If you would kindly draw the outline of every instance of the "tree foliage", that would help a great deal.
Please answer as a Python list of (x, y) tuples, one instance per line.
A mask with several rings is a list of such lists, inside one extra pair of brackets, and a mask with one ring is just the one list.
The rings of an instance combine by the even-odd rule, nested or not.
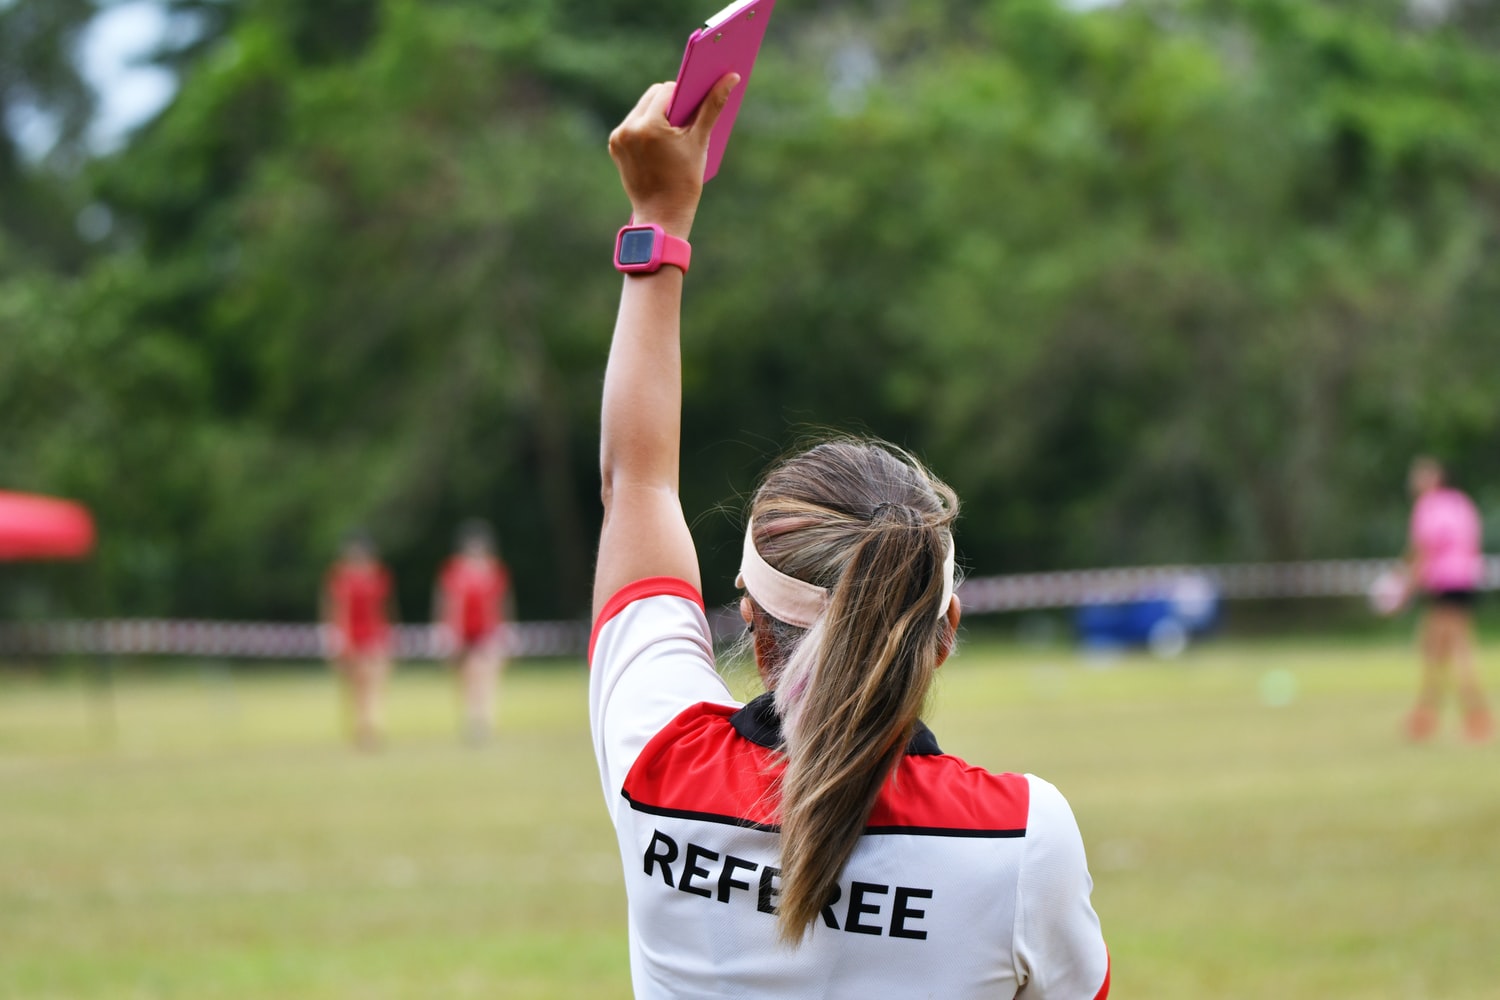
[[(726, 597), (738, 546), (737, 502), (768, 459), (816, 428), (865, 429), (916, 448), (961, 492), (964, 561), (979, 572), (1145, 561), (1382, 554), (1400, 545), (1403, 467), (1415, 451), (1437, 451), (1500, 512), (1497, 428), (1500, 294), (1500, 72), (1482, 22), (1461, 4), (1450, 20), (1413, 18), (1402, 5), (1265, 0), (1131, 3), (1083, 14), (1040, 0), (894, 5), (847, 1), (780, 8), (725, 165), (704, 198), (685, 313), (684, 497), (707, 563), (711, 599)], [(303, 616), (338, 536), (355, 523), (370, 526), (395, 563), (407, 616), (423, 615), (431, 574), (461, 516), (483, 514), (497, 523), (528, 616), (582, 612), (597, 521), (597, 401), (618, 282), (605, 257), (625, 209), (603, 140), (646, 83), (669, 75), (700, 4), (535, 0), (346, 0), (325, 4), (238, 0), (210, 5), (191, 44), (168, 54), (184, 75), (177, 99), (118, 154), (89, 165), (85, 193), (58, 180), (55, 195), (107, 203), (118, 224), (80, 270), (18, 262), (16, 223), (0, 220), (0, 483), (84, 498), (102, 521), (96, 604), (112, 612)], [(78, 610), (86, 598), (64, 592), (55, 607)]]
[[(63, 179), (80, 154), (80, 143), (96, 102), (72, 57), (80, 33), (94, 13), (90, 0), (11, 0), (0, 3), (0, 268), (11, 269), (39, 263), (66, 270), (78, 266), (82, 248), (73, 230), (70, 199), (76, 195)], [(28, 125), (42, 125), (41, 131), (54, 133), (48, 148), (38, 149), (63, 176), (46, 177), (30, 162), (25, 140)]]

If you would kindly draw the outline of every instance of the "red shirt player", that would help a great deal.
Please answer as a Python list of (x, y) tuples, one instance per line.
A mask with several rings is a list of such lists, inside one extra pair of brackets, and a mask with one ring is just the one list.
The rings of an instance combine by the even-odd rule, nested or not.
[(483, 521), (466, 521), (459, 533), (459, 551), (448, 560), (440, 574), (437, 594), (438, 620), (457, 664), (466, 720), (466, 732), (472, 742), (481, 742), (488, 737), (492, 724), (492, 704), (503, 655), (498, 627), (507, 619), (511, 601), (509, 572), (495, 552), (492, 531)]
[(346, 683), (357, 744), (368, 749), (379, 745), (381, 734), (381, 698), (384, 679), (389, 672), (390, 616), (393, 588), (390, 573), (379, 561), (369, 537), (355, 533), (345, 543), (342, 554), (327, 576), (324, 591), (324, 619), (330, 631), (330, 656)]
[(370, 555), (342, 558), (329, 572), (326, 584), (330, 622), (336, 634), (335, 654), (345, 658), (375, 653), (383, 653), (388, 649), (390, 630), (387, 609), (393, 585), (389, 571)]
[(466, 551), (450, 557), (442, 570), (439, 582), (442, 610), (442, 624), (446, 626), (459, 649), (466, 650), (491, 641), (504, 618), (502, 609), (510, 588), (508, 569), (497, 557), (487, 552), (476, 554)]

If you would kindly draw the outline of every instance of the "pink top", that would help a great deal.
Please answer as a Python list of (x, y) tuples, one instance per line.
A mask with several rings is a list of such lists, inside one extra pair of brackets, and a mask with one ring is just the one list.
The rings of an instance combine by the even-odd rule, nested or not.
[(1418, 498), (1412, 513), (1410, 528), (1410, 542), (1416, 557), (1416, 581), (1422, 590), (1429, 592), (1476, 589), (1483, 577), (1481, 538), (1481, 522), (1476, 507), (1464, 493), (1448, 487), (1427, 491)]

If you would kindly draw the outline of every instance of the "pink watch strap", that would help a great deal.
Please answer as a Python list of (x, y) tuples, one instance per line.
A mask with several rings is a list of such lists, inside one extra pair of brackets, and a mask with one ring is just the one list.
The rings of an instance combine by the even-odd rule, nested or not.
[(661, 236), (663, 243), (661, 261), (662, 265), (673, 265), (679, 267), (685, 274), (689, 269), (691, 258), (691, 246), (688, 241), (662, 232)]
[[(685, 274), (689, 268), (691, 257), (691, 247), (687, 240), (667, 234), (660, 225), (652, 223), (638, 224), (632, 220), (616, 234), (615, 263), (617, 269), (627, 274), (644, 274), (657, 272), (661, 266), (669, 264), (680, 268)], [(645, 248), (632, 236), (648, 232), (651, 234), (651, 247), (648, 260), (644, 255)], [(628, 238), (631, 261), (624, 263)]]

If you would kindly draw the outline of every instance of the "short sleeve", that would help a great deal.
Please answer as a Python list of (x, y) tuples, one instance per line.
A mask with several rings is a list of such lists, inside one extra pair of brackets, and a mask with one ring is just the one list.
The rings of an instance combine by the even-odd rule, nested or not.
[(325, 581), (325, 591), (335, 622), (342, 626), (343, 620), (347, 614), (350, 598), (350, 591), (348, 574), (341, 566), (335, 566), (328, 574)]
[(736, 704), (715, 669), (711, 636), (701, 598), (686, 581), (655, 577), (629, 585), (607, 603), (595, 626), (590, 648), (590, 719), (596, 757), (607, 802), (615, 809), (625, 776), (648, 741), (683, 710), (702, 701)]
[(1103, 1000), (1109, 993), (1109, 958), (1098, 918), (1090, 902), (1092, 886), (1081, 835), (1068, 803), (1054, 785), (1028, 774), (1031, 790), (1025, 849), (1018, 883), (1014, 946), (1016, 967), (1024, 986), (1016, 996), (1030, 1000)]
[(1482, 554), (1483, 534), (1483, 519), (1476, 505), (1467, 495), (1462, 495), (1463, 502), (1462, 506), (1464, 518), (1465, 532), (1473, 552)]

